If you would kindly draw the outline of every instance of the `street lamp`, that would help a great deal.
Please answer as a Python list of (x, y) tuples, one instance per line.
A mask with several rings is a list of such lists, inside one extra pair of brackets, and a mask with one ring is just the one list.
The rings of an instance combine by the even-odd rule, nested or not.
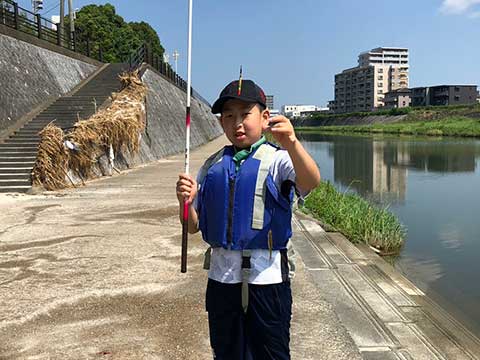
[(34, 14), (37, 14), (39, 10), (42, 10), (43, 8), (43, 0), (32, 0), (32, 5)]
[(175, 49), (172, 55), (174, 59), (175, 63), (175, 73), (178, 73), (177, 68), (177, 62), (179, 55), (178, 51), (176, 50)]
[(163, 59), (164, 63), (169, 64), (169, 55), (166, 53), (163, 54)]

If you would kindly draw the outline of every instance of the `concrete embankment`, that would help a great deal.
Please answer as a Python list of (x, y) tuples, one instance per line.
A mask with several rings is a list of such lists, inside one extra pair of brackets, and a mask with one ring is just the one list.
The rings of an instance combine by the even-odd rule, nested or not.
[(385, 124), (397, 122), (402, 121), (406, 119), (407, 115), (373, 115), (371, 116), (349, 116), (343, 117), (331, 116), (327, 116), (315, 119), (306, 118), (304, 119), (296, 119), (292, 121), (293, 125), (296, 127), (305, 127), (328, 126), (360, 125), (381, 124)]
[(325, 232), (315, 220), (302, 214), (298, 214), (294, 222), (295, 228), (293, 241), (296, 250), (300, 255), (307, 271), (313, 282), (319, 289), (323, 298), (331, 304), (365, 360), (402, 360), (409, 359), (442, 360), (446, 359), (459, 360), (471, 360), (480, 358), (480, 340), (412, 283), (365, 245), (353, 245), (341, 233)]
[(95, 71), (100, 63), (84, 57), (80, 59), (69, 56), (14, 38), (13, 35), (30, 37), (27, 35), (18, 34), (0, 24), (0, 134), (14, 124), (23, 116), (39, 105), (50, 99), (66, 94), (90, 74)]
[[(149, 66), (146, 66), (141, 78), (148, 89), (146, 101), (146, 128), (142, 137), (140, 157), (143, 163), (151, 159), (157, 159), (183, 151), (185, 146), (185, 123), (186, 93), (163, 77)], [(192, 97), (191, 102), (191, 147), (195, 148), (221, 135), (223, 131), (217, 118), (211, 112), (210, 106), (202, 101)]]

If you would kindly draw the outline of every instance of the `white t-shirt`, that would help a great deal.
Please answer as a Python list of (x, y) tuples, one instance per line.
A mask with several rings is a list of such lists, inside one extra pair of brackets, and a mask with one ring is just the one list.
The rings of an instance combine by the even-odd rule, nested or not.
[[(242, 282), (242, 273), (241, 269), (242, 257), (242, 250), (228, 250), (220, 247), (218, 248), (212, 248), (210, 264), (210, 269), (208, 275), (209, 278), (223, 283), (233, 284)], [(280, 251), (273, 250), (270, 257), (270, 251), (266, 249), (256, 249), (251, 251), (249, 284), (273, 284), (282, 282), (281, 259)], [(283, 182), (287, 180), (294, 182), (296, 176), (292, 162), (286, 150), (279, 150), (274, 153), (272, 164), (270, 166), (269, 171), (278, 189), (280, 189)], [(301, 194), (302, 197), (307, 194)]]

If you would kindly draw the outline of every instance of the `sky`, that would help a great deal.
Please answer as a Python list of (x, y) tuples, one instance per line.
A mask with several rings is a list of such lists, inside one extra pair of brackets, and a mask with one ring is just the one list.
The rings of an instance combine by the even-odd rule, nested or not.
[[(334, 75), (345, 69), (356, 66), (358, 53), (382, 46), (407, 47), (410, 51), (410, 87), (446, 84), (480, 84), (480, 0), (253, 0), (193, 0), (192, 86), (212, 103), (226, 84), (237, 77), (242, 64), (244, 79), (252, 79), (268, 93), (274, 95), (276, 108), (286, 104), (309, 104), (323, 106), (333, 98)], [(188, 0), (112, 0), (108, 1), (88, 0), (73, 0), (74, 9), (93, 3), (100, 4), (111, 3), (126, 21), (146, 21), (155, 28), (167, 53), (179, 52), (178, 73), (186, 79)], [(44, 12), (54, 8), (46, 17), (58, 14), (58, 0), (44, 0)], [(19, 0), (20, 6), (29, 8), (31, 0)]]

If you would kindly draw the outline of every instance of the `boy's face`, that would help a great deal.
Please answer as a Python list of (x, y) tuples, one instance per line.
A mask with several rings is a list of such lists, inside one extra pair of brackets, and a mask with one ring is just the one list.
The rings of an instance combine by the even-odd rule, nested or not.
[(269, 111), (267, 110), (261, 111), (259, 106), (255, 103), (246, 102), (236, 99), (232, 99), (225, 102), (220, 119), (223, 129), (227, 137), (233, 145), (239, 148), (245, 148), (249, 147), (260, 139), (263, 131), (268, 127)]

